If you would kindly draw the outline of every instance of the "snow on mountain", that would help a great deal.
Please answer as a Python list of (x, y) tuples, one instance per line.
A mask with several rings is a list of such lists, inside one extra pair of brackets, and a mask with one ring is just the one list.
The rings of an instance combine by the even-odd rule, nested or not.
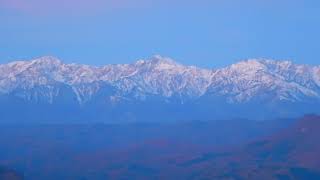
[(270, 99), (272, 102), (278, 100), (291, 102), (302, 101), (306, 98), (320, 99), (320, 67), (314, 67), (306, 65), (298, 65), (288, 61), (279, 61), (259, 59), (254, 59), (243, 61), (221, 69), (214, 70), (198, 68), (194, 66), (186, 66), (178, 63), (169, 58), (165, 58), (160, 56), (155, 56), (149, 60), (140, 60), (132, 64), (110, 65), (99, 67), (76, 64), (65, 64), (56, 58), (47, 56), (29, 61), (18, 61), (0, 65), (0, 93), (4, 94), (8, 94), (19, 91), (18, 95), (28, 100), (32, 98), (39, 99), (45, 97), (51, 104), (56, 96), (59, 96), (60, 89), (64, 86), (71, 88), (77, 97), (78, 103), (86, 103), (107, 85), (115, 88), (116, 90), (113, 97), (125, 97), (139, 100), (143, 100), (151, 96), (157, 96), (165, 98), (179, 97), (181, 101), (187, 100), (196, 99), (204, 95), (213, 95), (226, 97), (229, 103), (240, 103), (247, 102), (254, 99)]
[(252, 60), (243, 61), (225, 68), (216, 71), (208, 91), (210, 93), (228, 96), (228, 100), (231, 102), (245, 102), (263, 95), (272, 100), (280, 100), (295, 101), (302, 100), (305, 96), (319, 98), (320, 91), (319, 86), (314, 79), (314, 71), (313, 67), (305, 65), (296, 65), (289, 61), (259, 60), (252, 59)]

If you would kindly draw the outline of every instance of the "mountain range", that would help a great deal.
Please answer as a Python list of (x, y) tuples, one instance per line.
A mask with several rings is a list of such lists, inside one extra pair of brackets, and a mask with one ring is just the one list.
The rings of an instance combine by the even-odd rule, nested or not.
[(63, 122), (70, 121), (89, 122), (93, 121), (114, 122), (200, 120), (240, 118), (247, 118), (262, 119), (288, 117), (293, 117), (311, 113), (319, 113), (320, 97), (320, 66), (315, 66), (296, 64), (290, 61), (280, 61), (264, 59), (250, 59), (219, 69), (206, 69), (193, 66), (182, 65), (169, 58), (163, 57), (157, 55), (147, 60), (139, 60), (131, 64), (120, 64), (101, 66), (100, 67), (80, 64), (66, 64), (54, 57), (47, 56), (27, 61), (16, 61), (0, 65), (0, 112), (3, 116), (2, 121), (7, 122)]

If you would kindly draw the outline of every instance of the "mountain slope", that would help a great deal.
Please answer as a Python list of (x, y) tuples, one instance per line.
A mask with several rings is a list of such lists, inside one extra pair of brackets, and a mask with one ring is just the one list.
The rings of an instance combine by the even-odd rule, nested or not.
[[(0, 65), (0, 105), (4, 112), (11, 112), (20, 107), (22, 113), (28, 119), (48, 119), (44, 117), (28, 117), (40, 110), (47, 112), (50, 118), (54, 119), (50, 113), (63, 115), (57, 119), (66, 117), (62, 111), (69, 113), (71, 117), (79, 112), (82, 117), (106, 121), (110, 116), (116, 120), (120, 119), (133, 121), (151, 119), (157, 114), (160, 120), (172, 116), (172, 119), (190, 119), (214, 117), (219, 118), (258, 118), (263, 119), (274, 117), (296, 116), (307, 113), (316, 113), (320, 111), (317, 107), (320, 103), (320, 66), (298, 65), (288, 61), (260, 60), (251, 60), (243, 61), (225, 68), (212, 70), (199, 68), (192, 66), (185, 66), (170, 59), (159, 56), (155, 56), (149, 60), (140, 60), (131, 64), (108, 65), (99, 67), (75, 64), (65, 64), (55, 57), (43, 57), (29, 61), (18, 61)], [(255, 112), (246, 110), (259, 106), (260, 111)], [(30, 108), (27, 113), (22, 112), (26, 107)], [(147, 111), (153, 114), (148, 115)], [(8, 113), (9, 118), (12, 113)]]
[(214, 178), (221, 179), (320, 179), (320, 161), (319, 156), (320, 148), (320, 144), (318, 140), (320, 125), (320, 116), (305, 116), (291, 127), (276, 134), (253, 142), (244, 147), (223, 152), (223, 153), (216, 152), (207, 154), (183, 163), (188, 165), (188, 168), (192, 169), (198, 174), (197, 178), (210, 179)]

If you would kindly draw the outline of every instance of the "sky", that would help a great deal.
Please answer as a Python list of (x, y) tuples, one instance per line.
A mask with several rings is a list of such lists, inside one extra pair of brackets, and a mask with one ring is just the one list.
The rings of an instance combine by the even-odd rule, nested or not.
[(96, 65), (124, 63), (128, 63), (147, 58), (157, 54), (172, 58), (181, 63), (206, 67), (222, 67), (241, 60), (251, 58), (265, 58), (281, 60), (291, 60), (297, 63), (310, 64), (320, 64), (320, 1), (309, 0), (181, 0), (45, 0), (0, 0), (0, 64), (15, 60), (28, 59), (46, 55), (55, 56), (68, 63), (72, 62)]

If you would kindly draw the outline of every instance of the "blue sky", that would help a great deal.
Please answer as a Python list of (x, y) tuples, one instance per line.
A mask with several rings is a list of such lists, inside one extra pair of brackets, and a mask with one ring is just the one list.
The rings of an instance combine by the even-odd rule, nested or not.
[(272, 0), (199, 0), (186, 2), (181, 0), (154, 0), (150, 1), (146, 0), (90, 0), (68, 0), (0, 0), (0, 63), (18, 59), (28, 59), (44, 55), (51, 55), (59, 57), (65, 61), (98, 65), (113, 63), (126, 63), (157, 54), (170, 57), (184, 64), (192, 64), (204, 67), (219, 67), (249, 58), (289, 59), (297, 63), (320, 64), (320, 34), (320, 2), (312, 0), (284, 0), (280, 1)]

